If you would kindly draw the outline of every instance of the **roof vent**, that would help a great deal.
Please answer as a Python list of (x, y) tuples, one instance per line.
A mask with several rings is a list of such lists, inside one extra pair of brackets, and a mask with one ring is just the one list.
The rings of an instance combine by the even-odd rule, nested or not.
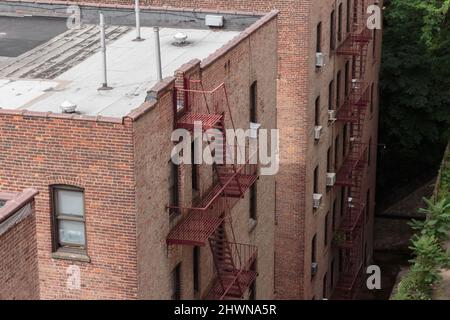
[(174, 35), (175, 43), (172, 43), (176, 46), (185, 46), (189, 44), (190, 43), (186, 41), (188, 37), (187, 35), (181, 32), (179, 32)]
[(75, 113), (76, 111), (77, 105), (67, 100), (63, 102), (60, 107), (63, 113)]

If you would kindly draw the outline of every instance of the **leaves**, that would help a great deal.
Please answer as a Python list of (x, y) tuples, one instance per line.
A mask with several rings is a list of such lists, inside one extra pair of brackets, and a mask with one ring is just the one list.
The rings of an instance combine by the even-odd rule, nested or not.
[(412, 238), (410, 248), (415, 258), (410, 261), (412, 265), (410, 272), (400, 283), (398, 290), (392, 299), (399, 300), (426, 300), (431, 299), (432, 288), (441, 280), (440, 272), (440, 268), (448, 266), (450, 262), (449, 254), (443, 249), (443, 242), (448, 239), (448, 234), (450, 230), (450, 198), (444, 198), (435, 202), (429, 199), (424, 199), (427, 207), (419, 210), (427, 215), (427, 219), (424, 221), (413, 220), (410, 224), (413, 229), (418, 231)]
[[(450, 27), (449, 14), (450, 0), (391, 0), (386, 3), (382, 62), (380, 86), (381, 91), (380, 108), (380, 142), (387, 145), (386, 151), (380, 154), (379, 167), (380, 177), (379, 182), (380, 189), (390, 192), (386, 185), (395, 188), (407, 182), (415, 173), (436, 169), (440, 163), (442, 152), (450, 134)], [(397, 170), (400, 166), (404, 170)]]

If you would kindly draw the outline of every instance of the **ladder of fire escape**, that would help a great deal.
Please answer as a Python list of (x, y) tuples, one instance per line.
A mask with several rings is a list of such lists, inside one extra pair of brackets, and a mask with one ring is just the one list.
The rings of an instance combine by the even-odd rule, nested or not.
[[(222, 161), (213, 162), (213, 171), (217, 178), (214, 182), (210, 192), (199, 203), (201, 207), (185, 208), (190, 210), (185, 218), (176, 226), (168, 237), (168, 243), (189, 244), (202, 244), (205, 240), (209, 242), (217, 274), (217, 278), (208, 296), (213, 299), (241, 299), (249, 286), (256, 277), (256, 273), (248, 269), (249, 265), (256, 257), (256, 248), (249, 245), (237, 244), (232, 221), (231, 210), (238, 198), (243, 198), (246, 191), (256, 180), (257, 176), (247, 173), (245, 169), (247, 162), (237, 167), (234, 162), (227, 163), (227, 153), (231, 151), (226, 139), (225, 113), (228, 112), (233, 129), (235, 129), (225, 85), (221, 84), (212, 91), (206, 91), (201, 80), (189, 80), (185, 79), (183, 88), (176, 89), (174, 105), (175, 118), (175, 127), (183, 127), (189, 130), (193, 130), (196, 121), (201, 121), (203, 133), (208, 134), (208, 129), (215, 129), (220, 131), (220, 136), (215, 133), (213, 139), (208, 135), (207, 143), (213, 152), (214, 159), (222, 159)], [(232, 242), (229, 241), (225, 228), (225, 219), (230, 221), (230, 228), (232, 236)], [(197, 113), (203, 110), (198, 110), (203, 103), (207, 113)], [(225, 105), (225, 110), (220, 109)], [(192, 111), (194, 106), (198, 107)], [(182, 103), (176, 100), (181, 99)], [(247, 264), (242, 260), (246, 259)]]
[(338, 299), (353, 299), (358, 290), (363, 264), (362, 258), (363, 242), (362, 237), (364, 230), (364, 217), (362, 213), (365, 207), (362, 197), (362, 189), (365, 164), (365, 146), (362, 142), (367, 103), (368, 88), (364, 83), (370, 34), (367, 29), (365, 23), (366, 9), (365, 0), (355, 0), (353, 4), (353, 20), (351, 33), (338, 50), (338, 54), (353, 56), (352, 88), (353, 92), (350, 98), (338, 113), (342, 121), (351, 122), (351, 135), (350, 150), (341, 170), (339, 185), (349, 187), (348, 197), (344, 207), (345, 215), (340, 227), (341, 232), (345, 235), (345, 240), (340, 245), (344, 258), (343, 266), (333, 298)]

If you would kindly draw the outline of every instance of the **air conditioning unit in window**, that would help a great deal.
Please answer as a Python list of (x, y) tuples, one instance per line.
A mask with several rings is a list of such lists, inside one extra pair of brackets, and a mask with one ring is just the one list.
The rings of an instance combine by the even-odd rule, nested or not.
[(261, 126), (261, 124), (257, 123), (250, 122), (250, 125), (249, 138), (255, 139), (258, 138), (258, 130)]
[(320, 68), (325, 66), (325, 54), (321, 52), (316, 52), (316, 67)]
[(321, 136), (322, 132), (322, 126), (315, 126), (314, 131), (314, 136), (315, 140), (319, 140)]
[(313, 207), (316, 209), (320, 207), (322, 198), (322, 194), (320, 194), (314, 193), (313, 196)]
[(336, 173), (327, 173), (326, 181), (326, 185), (329, 187), (331, 187), (335, 185), (336, 181)]
[(317, 274), (318, 270), (318, 264), (317, 262), (313, 262), (311, 265), (311, 275), (313, 276)]
[(358, 89), (360, 88), (360, 84), (357, 79), (352, 79), (352, 88), (354, 89)]
[(351, 197), (349, 197), (348, 200), (348, 204), (349, 208), (353, 208), (355, 206), (354, 203), (354, 199)]
[(334, 110), (329, 110), (328, 113), (328, 121), (333, 122), (335, 122), (337, 120), (336, 117), (336, 111)]

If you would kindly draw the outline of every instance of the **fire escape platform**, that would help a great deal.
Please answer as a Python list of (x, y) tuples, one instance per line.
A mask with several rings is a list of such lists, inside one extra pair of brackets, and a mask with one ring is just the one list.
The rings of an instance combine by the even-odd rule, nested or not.
[(359, 32), (350, 33), (347, 37), (338, 48), (335, 52), (339, 55), (359, 55), (362, 51), (364, 46), (370, 42), (371, 38), (370, 32), (367, 28), (363, 28), (363, 30)]
[(243, 296), (238, 288), (238, 283), (244, 292), (248, 291), (247, 290), (255, 280), (257, 276), (257, 272), (247, 270), (239, 272), (239, 270), (235, 270), (235, 272), (230, 272), (229, 276), (221, 275), (224, 287), (229, 288), (225, 293), (222, 287), (222, 282), (216, 279), (212, 288), (208, 295), (207, 299), (214, 300), (231, 300), (235, 299), (238, 300), (243, 298)]
[(354, 123), (358, 122), (358, 118), (355, 114), (350, 106), (348, 99), (337, 111), (336, 115), (336, 119), (337, 121), (346, 122), (354, 122)]
[(333, 294), (333, 299), (340, 300), (353, 299), (356, 294), (357, 294), (357, 290), (354, 289), (358, 282), (358, 279), (361, 275), (363, 264), (362, 261), (358, 266), (353, 272), (343, 273), (340, 277)]
[[(245, 194), (252, 186), (256, 181), (259, 177), (257, 175), (243, 174), (236, 174), (235, 178), (228, 184), (224, 190), (224, 194), (226, 197), (237, 198), (242, 198)], [(223, 176), (223, 179), (229, 179), (228, 173), (226, 176)], [(222, 174), (221, 177), (222, 179)]]
[(187, 213), (185, 217), (172, 229), (166, 240), (167, 244), (191, 245), (194, 246), (205, 246), (208, 242), (208, 240), (221, 224), (223, 222), (223, 218), (218, 217), (214, 217), (205, 212), (193, 210), (191, 212)]
[(194, 127), (195, 122), (201, 122), (201, 129), (205, 130), (213, 128), (222, 120), (223, 116), (219, 114), (210, 114), (198, 113), (186, 112), (180, 116), (177, 120), (177, 128), (183, 128), (191, 131)]
[(195, 204), (195, 208), (190, 208), (188, 212), (185, 216), (170, 232), (166, 240), (168, 244), (192, 245), (199, 246), (204, 246), (208, 241), (211, 236), (217, 229), (223, 221), (225, 219), (218, 216), (220, 214), (211, 214), (210, 209), (216, 202), (220, 196), (222, 187), (218, 184), (215, 184), (201, 199), (200, 201)]

